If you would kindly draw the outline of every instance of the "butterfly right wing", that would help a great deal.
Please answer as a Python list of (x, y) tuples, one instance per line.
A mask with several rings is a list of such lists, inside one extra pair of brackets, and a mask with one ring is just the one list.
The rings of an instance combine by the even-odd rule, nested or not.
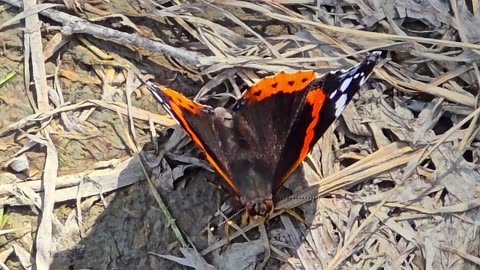
[[(381, 55), (380, 50), (372, 53), (363, 61), (356, 66), (346, 70), (333, 71), (319, 77), (312, 71), (301, 71), (293, 73), (286, 73), (282, 72), (274, 76), (265, 78), (246, 91), (234, 109), (240, 115), (244, 117), (253, 133), (257, 135), (252, 143), (251, 151), (257, 154), (256, 160), (265, 167), (265, 177), (259, 179), (265, 187), (272, 180), (272, 193), (277, 190), (304, 159), (318, 140), (341, 113), (352, 98), (371, 73)], [(243, 187), (239, 180), (233, 179), (242, 192)], [(244, 187), (250, 189), (253, 184), (248, 182)], [(233, 176), (239, 174), (234, 170)]]
[(305, 89), (307, 93), (304, 105), (299, 112), (297, 116), (297, 120), (291, 130), (281, 154), (275, 175), (276, 182), (273, 190), (277, 190), (282, 185), (308, 154), (319, 139), (331, 125), (340, 115), (356, 93), (365, 82), (375, 67), (381, 56), (381, 51), (374, 51), (367, 56), (362, 62), (353, 67), (346, 70), (339, 70), (330, 72), (312, 81)]

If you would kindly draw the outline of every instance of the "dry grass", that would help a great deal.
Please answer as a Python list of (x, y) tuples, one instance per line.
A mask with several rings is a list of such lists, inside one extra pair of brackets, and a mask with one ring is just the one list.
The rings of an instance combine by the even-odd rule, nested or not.
[[(130, 2), (64, 1), (68, 9), (56, 4), (36, 4), (31, 0), (0, 0), (0, 60), (6, 65), (0, 69), (0, 108), (4, 117), (0, 123), (0, 150), (4, 152), (1, 158), (0, 186), (3, 209), (0, 221), (2, 232), (0, 266), (6, 269), (48, 269), (55, 253), (74, 248), (93, 230), (86, 227), (93, 205), (111, 205), (108, 195), (140, 183), (149, 175), (149, 191), (166, 217), (168, 228), (176, 234), (177, 242), (164, 245), (163, 254), (151, 249), (143, 257), (120, 263), (115, 259), (123, 256), (111, 251), (112, 260), (95, 268), (134, 267), (158, 268), (157, 260), (170, 260), (182, 265), (203, 269), (275, 268), (296, 269), (478, 269), (480, 262), (478, 227), (480, 199), (480, 156), (479, 93), (480, 11), (478, 1), (343, 1), (321, 4), (316, 1), (196, 1), (192, 3), (173, 1), (142, 2), (133, 6)], [(174, 126), (174, 120), (156, 113), (152, 99), (134, 78), (140, 72), (201, 101), (209, 99), (223, 105), (261, 77), (280, 71), (314, 69), (320, 73), (354, 64), (368, 51), (379, 49), (388, 52), (361, 93), (344, 112), (336, 125), (325, 134), (303, 166), (286, 184), (294, 194), (278, 202), (269, 226), (237, 228), (230, 236), (231, 242), (209, 234), (209, 246), (201, 249), (188, 233), (188, 223), (182, 223), (170, 211), (176, 205), (164, 201), (157, 189), (169, 190), (193, 167), (210, 168), (201, 160), (177, 151), (191, 151), (183, 134), (175, 131), (168, 142), (155, 146), (161, 155), (153, 155), (151, 149), (141, 149), (160, 128)], [(283, 213), (300, 208), (308, 226)], [(153, 173), (139, 162), (140, 157), (149, 165), (156, 164)], [(171, 166), (167, 159), (179, 161), (183, 166)], [(309, 187), (299, 185), (304, 178)], [(19, 221), (29, 216), (31, 221)]]

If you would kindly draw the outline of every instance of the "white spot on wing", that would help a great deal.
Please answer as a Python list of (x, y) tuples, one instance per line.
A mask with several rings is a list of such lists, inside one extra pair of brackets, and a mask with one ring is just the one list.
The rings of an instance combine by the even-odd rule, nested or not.
[(335, 111), (335, 117), (339, 117), (339, 116), (342, 112), (344, 110), (345, 106), (344, 106), (337, 108)]
[(157, 91), (162, 91), (155, 88), (148, 88), (150, 91), (154, 96), (157, 101), (161, 103), (167, 113), (178, 123), (180, 123), (174, 114), (173, 114), (171, 106), (167, 103)]
[(356, 74), (355, 74), (353, 78), (356, 79), (361, 75), (358, 73)]
[(158, 92), (154, 91), (151, 91), (155, 98), (165, 107), (169, 110), (171, 110), (171, 108), (168, 103), (164, 101), (162, 97), (160, 96)]
[(330, 94), (329, 99), (333, 99), (337, 93), (337, 90), (334, 91)]
[(151, 92), (154, 96), (159, 102), (164, 103), (163, 100), (157, 92), (152, 90)]
[(341, 96), (335, 103), (335, 117), (338, 117), (340, 115), (344, 108), (345, 108), (348, 96), (346, 93), (342, 95)]
[(360, 81), (359, 84), (361, 86), (366, 82), (367, 78), (366, 76), (363, 76)]
[(352, 77), (347, 77), (349, 78), (345, 79), (343, 83), (341, 84), (340, 89), (343, 92), (347, 89), (352, 81)]

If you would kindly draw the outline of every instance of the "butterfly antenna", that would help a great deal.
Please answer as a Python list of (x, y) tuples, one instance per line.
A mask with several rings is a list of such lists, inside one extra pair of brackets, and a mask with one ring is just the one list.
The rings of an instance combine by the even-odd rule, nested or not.
[(244, 211), (245, 211), (245, 208), (243, 208), (241, 209), (220, 223), (216, 225), (211, 226), (210, 229), (211, 231), (215, 231), (218, 228), (224, 225), (225, 224), (230, 224), (234, 218)]
[(317, 199), (323, 197), (319, 195), (315, 196), (294, 196), (282, 197), (281, 200), (290, 200), (294, 199), (303, 200), (312, 200)]

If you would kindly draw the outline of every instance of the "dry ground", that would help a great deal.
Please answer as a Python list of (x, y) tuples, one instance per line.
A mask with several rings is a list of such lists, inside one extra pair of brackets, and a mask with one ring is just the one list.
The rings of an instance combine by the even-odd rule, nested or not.
[[(67, 0), (36, 5), (33, 0), (0, 0), (0, 185), (2, 206), (0, 216), (0, 267), (7, 269), (85, 269), (182, 269), (188, 266), (200, 269), (414, 269), (478, 269), (480, 264), (480, 186), (480, 143), (479, 108), (480, 10), (478, 1), (394, 0), (294, 1), (84, 1)], [(199, 101), (227, 106), (257, 79), (281, 71), (313, 69), (320, 73), (354, 65), (371, 50), (384, 50), (386, 55), (368, 82), (280, 193), (290, 195), (289, 199), (276, 198), (279, 211), (264, 225), (233, 229), (229, 244), (222, 230), (211, 233), (207, 228), (222, 221), (217, 209), (225, 210), (229, 196), (220, 178), (203, 159), (199, 151), (138, 82), (133, 74), (140, 73), (160, 84), (167, 85)], [(307, 221), (305, 225), (284, 212), (291, 208)]]

